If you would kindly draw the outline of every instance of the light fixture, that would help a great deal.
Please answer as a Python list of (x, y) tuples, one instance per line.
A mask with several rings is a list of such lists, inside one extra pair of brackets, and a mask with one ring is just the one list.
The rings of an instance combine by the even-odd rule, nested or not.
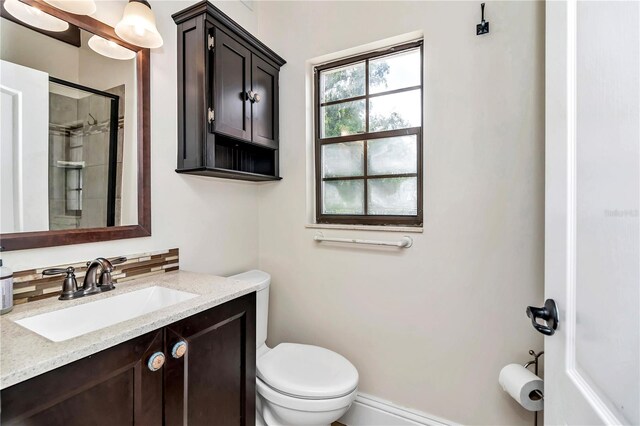
[(82, 15), (90, 15), (96, 11), (96, 5), (94, 0), (43, 0), (47, 3), (61, 10), (75, 14)]
[(48, 14), (35, 7), (30, 6), (18, 0), (5, 0), (4, 5), (5, 10), (19, 20), (33, 27), (48, 31), (57, 32), (65, 31), (69, 28), (69, 24), (62, 20)]
[(130, 0), (126, 6), (121, 21), (115, 26), (115, 31), (118, 36), (128, 42), (146, 48), (157, 48), (163, 45), (163, 40), (156, 27), (156, 20), (149, 4), (146, 0)]
[(126, 48), (121, 46), (114, 42), (103, 38), (97, 35), (93, 35), (88, 41), (88, 46), (97, 53), (110, 58), (120, 60), (129, 60), (135, 58), (136, 53)]

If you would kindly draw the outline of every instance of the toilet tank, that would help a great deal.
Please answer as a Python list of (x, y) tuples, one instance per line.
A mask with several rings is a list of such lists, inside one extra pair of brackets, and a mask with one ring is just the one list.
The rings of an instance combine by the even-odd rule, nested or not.
[(259, 348), (266, 343), (268, 320), (269, 288), (271, 279), (270, 274), (259, 270), (251, 270), (246, 272), (228, 277), (228, 278), (259, 285), (256, 295), (256, 348)]

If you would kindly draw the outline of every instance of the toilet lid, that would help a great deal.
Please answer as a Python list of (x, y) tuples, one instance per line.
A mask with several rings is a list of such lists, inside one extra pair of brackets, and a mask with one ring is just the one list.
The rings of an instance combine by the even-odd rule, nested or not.
[(330, 350), (316, 346), (287, 343), (282, 343), (258, 359), (257, 364), (257, 376), (271, 387), (280, 392), (293, 396), (310, 399), (334, 398), (346, 395), (353, 391), (358, 385), (358, 373), (355, 367), (344, 357)]

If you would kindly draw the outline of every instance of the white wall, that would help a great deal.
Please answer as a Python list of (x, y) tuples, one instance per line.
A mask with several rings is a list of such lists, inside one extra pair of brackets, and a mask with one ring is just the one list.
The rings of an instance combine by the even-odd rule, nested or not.
[[(152, 5), (164, 43), (163, 48), (151, 50), (151, 158), (152, 237), (90, 244), (9, 252), (3, 253), (4, 264), (15, 270), (71, 262), (103, 256), (112, 256), (175, 247), (181, 249), (181, 267), (189, 270), (228, 274), (257, 266), (258, 248), (258, 187), (254, 184), (175, 174), (177, 150), (177, 110), (176, 27), (170, 15), (195, 2), (193, 1), (154, 1)], [(257, 32), (257, 20), (255, 13), (238, 1), (214, 3), (251, 32)], [(98, 1), (97, 17), (113, 26), (121, 17), (126, 1)]]
[[(529, 349), (542, 350), (542, 337), (530, 327), (524, 312), (528, 304), (540, 304), (543, 298), (544, 4), (529, 2), (487, 2), (486, 11), (492, 33), (478, 38), (474, 29), (480, 18), (479, 2), (256, 2), (256, 11), (269, 28), (260, 34), (264, 42), (287, 60), (280, 77), (281, 170), (283, 181), (260, 187), (260, 267), (273, 275), (268, 344), (290, 341), (322, 345), (344, 354), (361, 372), (360, 391), (464, 424), (531, 424), (533, 417), (502, 392), (496, 380), (501, 367), (509, 362), (527, 362)], [(306, 156), (309, 149), (305, 128), (309, 112), (305, 98), (306, 60), (405, 33), (422, 30), (425, 42), (425, 99), (424, 110), (425, 222), (423, 234), (414, 234), (414, 247), (404, 251), (318, 244), (311, 241), (316, 230), (306, 229), (308, 196)], [(324, 230), (326, 236), (399, 239), (402, 233)]]

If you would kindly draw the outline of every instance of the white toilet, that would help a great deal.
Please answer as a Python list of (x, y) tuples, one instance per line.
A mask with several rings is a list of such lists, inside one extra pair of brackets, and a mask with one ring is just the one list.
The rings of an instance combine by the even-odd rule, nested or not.
[(282, 343), (271, 349), (266, 346), (270, 276), (267, 272), (252, 270), (228, 278), (260, 284), (256, 301), (256, 318), (257, 324), (256, 335), (257, 355), (256, 368), (257, 373), (256, 424), (274, 426), (305, 425), (329, 425), (344, 415), (356, 397), (358, 381), (358, 371), (346, 358), (330, 350), (315, 346), (290, 343)]

